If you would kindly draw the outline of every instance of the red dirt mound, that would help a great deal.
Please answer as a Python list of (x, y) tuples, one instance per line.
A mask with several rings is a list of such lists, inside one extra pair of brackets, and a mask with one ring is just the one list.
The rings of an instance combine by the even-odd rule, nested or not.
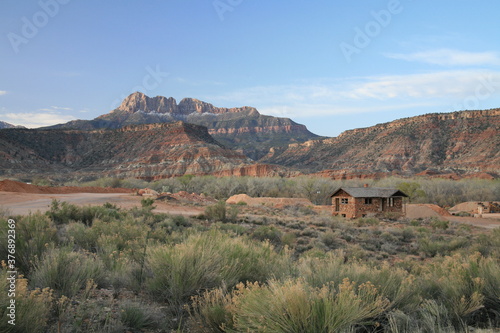
[(447, 217), (451, 215), (447, 210), (436, 205), (430, 204), (408, 204), (406, 207), (406, 218), (419, 218), (436, 217), (440, 218), (441, 217)]
[(82, 193), (130, 193), (134, 191), (130, 189), (118, 188), (85, 187), (77, 187), (65, 186), (61, 187), (39, 186), (24, 183), (10, 180), (4, 180), (0, 182), (0, 191), (7, 192), (31, 193), (42, 194), (59, 194)]

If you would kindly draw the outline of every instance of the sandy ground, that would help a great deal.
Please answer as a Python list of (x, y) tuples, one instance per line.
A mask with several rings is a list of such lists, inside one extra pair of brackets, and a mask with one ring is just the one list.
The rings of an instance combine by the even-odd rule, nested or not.
[[(92, 205), (101, 205), (107, 202), (114, 204), (122, 208), (127, 209), (141, 206), (141, 202), (142, 197), (133, 195), (129, 193), (80, 193), (58, 194), (23, 193), (15, 192), (6, 192), (0, 191), (0, 209), (6, 209), (11, 215), (24, 215), (38, 211), (43, 212), (49, 210), (52, 200), (55, 199), (68, 202), (79, 206)], [(448, 220), (453, 223), (464, 223), (486, 228), (491, 229), (500, 228), (500, 219), (485, 218), (463, 217), (453, 216), (450, 214), (445, 214), (443, 209), (434, 205), (407, 205), (407, 217), (414, 218), (436, 217)], [(155, 212), (191, 216), (200, 214), (204, 212), (204, 206), (194, 206), (177, 203), (173, 203), (162, 201), (156, 201), (154, 205), (156, 206)]]
[(434, 217), (450, 221), (452, 223), (463, 223), (485, 228), (492, 229), (500, 227), (500, 214), (488, 214), (493, 215), (486, 218), (462, 217), (454, 216), (439, 206), (427, 204), (407, 204), (406, 207), (406, 217), (411, 219), (420, 218)]
[[(114, 204), (122, 208), (126, 208), (140, 207), (141, 197), (125, 193), (83, 193), (61, 194), (42, 194), (9, 192), (0, 192), (0, 208), (7, 209), (10, 214), (17, 215), (23, 215), (39, 211), (42, 212), (49, 210), (52, 200), (55, 199), (68, 202), (79, 206), (92, 205), (101, 205), (107, 202)], [(205, 208), (199, 207), (195, 207), (165, 203), (166, 202), (155, 202), (156, 209), (154, 211), (160, 213), (166, 213), (178, 215), (197, 215), (203, 212)]]

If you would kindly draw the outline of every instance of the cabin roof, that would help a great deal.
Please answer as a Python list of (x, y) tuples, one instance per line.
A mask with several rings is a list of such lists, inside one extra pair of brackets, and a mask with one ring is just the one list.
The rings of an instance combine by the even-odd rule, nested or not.
[(341, 187), (335, 191), (332, 195), (332, 197), (337, 195), (338, 192), (342, 190), (349, 194), (351, 196), (357, 198), (378, 198), (401, 197), (409, 197), (405, 193), (397, 189), (393, 188), (361, 187)]

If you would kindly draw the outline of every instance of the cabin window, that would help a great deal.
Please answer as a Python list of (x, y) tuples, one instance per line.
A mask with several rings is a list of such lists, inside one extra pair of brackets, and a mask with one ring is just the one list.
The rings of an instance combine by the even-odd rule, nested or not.
[(365, 205), (370, 205), (374, 202), (372, 202), (372, 198), (365, 198), (364, 201)]
[(394, 198), (390, 197), (388, 201), (389, 208), (390, 207), (394, 207)]
[(349, 199), (347, 198), (342, 198), (341, 200), (341, 204), (348, 204), (349, 203)]

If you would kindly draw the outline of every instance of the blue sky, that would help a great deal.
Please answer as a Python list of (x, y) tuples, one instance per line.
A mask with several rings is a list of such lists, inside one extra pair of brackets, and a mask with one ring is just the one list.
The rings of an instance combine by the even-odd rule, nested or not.
[(91, 119), (112, 110), (130, 93), (139, 90), (150, 96), (194, 97), (221, 107), (254, 106), (263, 114), (287, 117), (305, 125), (314, 133), (333, 137), (345, 130), (427, 113), (500, 107), (500, 26), (498, 1), (444, 0), (438, 1), (422, 0), (288, 1), (236, 0), (125, 0), (121, 1), (83, 0), (46, 0), (34, 1), (0, 0), (0, 120), (30, 127), (44, 126), (76, 119)]

